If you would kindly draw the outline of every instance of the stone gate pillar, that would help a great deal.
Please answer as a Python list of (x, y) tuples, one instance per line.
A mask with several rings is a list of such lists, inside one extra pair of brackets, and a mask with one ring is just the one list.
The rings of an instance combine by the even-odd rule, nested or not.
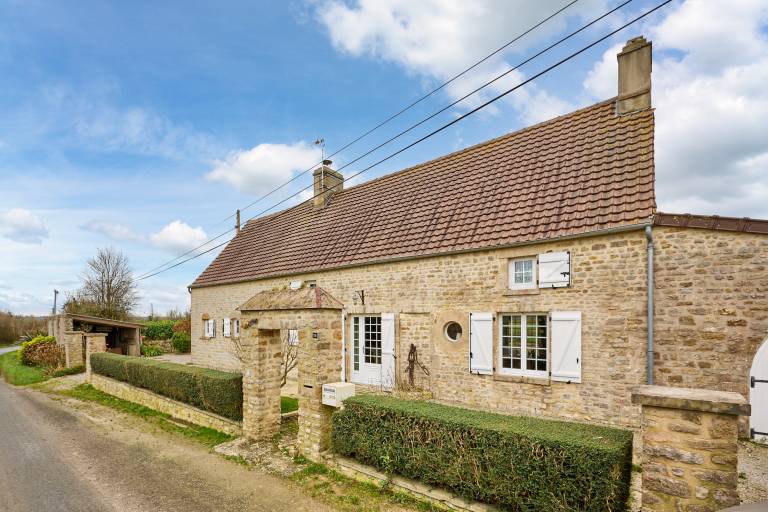
[(84, 333), (85, 338), (86, 352), (85, 356), (86, 362), (86, 381), (90, 383), (92, 370), (91, 369), (91, 363), (90, 358), (91, 354), (99, 352), (106, 352), (106, 341), (107, 333)]
[(241, 321), (244, 327), (241, 334), (243, 373), (243, 433), (246, 437), (256, 440), (267, 440), (279, 432), (281, 418), (280, 399), (281, 338), (279, 329), (258, 329), (258, 322), (253, 314), (244, 314)]
[(305, 455), (316, 459), (324, 451), (330, 448), (331, 416), (336, 409), (322, 404), (322, 386), (326, 383), (339, 381), (341, 372), (341, 316), (339, 310), (313, 311), (314, 320), (311, 327), (300, 331), (298, 364), (299, 380), (299, 430), (298, 435), (299, 451)]
[(69, 368), (83, 364), (84, 353), (83, 348), (83, 338), (84, 332), (80, 331), (65, 331), (61, 343), (63, 345), (65, 352), (65, 366)]
[(738, 504), (737, 441), (739, 415), (750, 415), (750, 406), (742, 396), (736, 393), (699, 389), (652, 386), (641, 386), (632, 391), (632, 402), (642, 405), (642, 510), (647, 511), (714, 511)]

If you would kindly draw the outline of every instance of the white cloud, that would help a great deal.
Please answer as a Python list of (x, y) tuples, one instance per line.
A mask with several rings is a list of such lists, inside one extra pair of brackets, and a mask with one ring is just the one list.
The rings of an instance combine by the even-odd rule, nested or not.
[(138, 241), (143, 241), (145, 238), (141, 235), (136, 233), (128, 226), (121, 224), (95, 220), (91, 220), (80, 226), (84, 230), (105, 235), (115, 240)]
[(201, 227), (194, 228), (181, 221), (175, 220), (164, 227), (158, 232), (150, 235), (149, 239), (154, 246), (175, 254), (179, 254), (190, 250), (204, 243), (209, 238)]
[(321, 155), (317, 148), (302, 141), (292, 144), (274, 144), (264, 143), (247, 150), (232, 152), (223, 160), (215, 162), (215, 168), (206, 175), (209, 180), (226, 182), (242, 192), (256, 194), (263, 194), (276, 187), (292, 177), (294, 173), (303, 171), (318, 163)]
[(19, 243), (30, 244), (41, 244), (43, 239), (48, 237), (48, 231), (40, 218), (28, 210), (22, 209), (12, 209), (4, 213), (0, 213), (0, 235), (4, 237)]
[[(328, 31), (332, 42), (337, 49), (354, 56), (369, 56), (400, 64), (410, 73), (433, 80), (444, 81), (466, 68), (516, 35), (525, 31), (565, 4), (555, 5), (551, 2), (531, 2), (524, 0), (481, 0), (470, 2), (459, 0), (435, 0), (416, 2), (405, 0), (359, 0), (352, 5), (336, 0), (329, 0), (318, 5), (317, 15)], [(447, 87), (446, 92), (451, 99), (457, 99), (511, 67), (509, 56), (523, 53), (527, 48), (563, 30), (569, 17), (591, 17), (605, 9), (605, 0), (592, 0), (577, 4), (551, 20)], [(510, 101), (526, 122), (536, 122), (572, 109), (572, 104), (553, 98), (532, 84), (514, 94)], [(514, 72), (461, 104), (466, 108), (475, 106), (492, 95), (522, 81), (524, 75), (520, 72)]]
[[(657, 200), (661, 211), (759, 217), (768, 218), (768, 111), (768, 39), (761, 29), (768, 20), (768, 7), (761, 1), (738, 1), (726, 9), (718, 8), (717, 3), (689, 0), (679, 6), (649, 32), (654, 43), (653, 102), (656, 109), (656, 158)], [(587, 76), (583, 86), (595, 99), (616, 95), (616, 48), (607, 51)]]

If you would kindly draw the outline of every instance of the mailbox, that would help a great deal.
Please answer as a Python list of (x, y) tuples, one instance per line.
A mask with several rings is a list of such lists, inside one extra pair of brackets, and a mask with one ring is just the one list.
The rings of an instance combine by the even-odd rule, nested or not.
[(347, 398), (355, 395), (355, 387), (354, 383), (337, 382), (324, 384), (322, 388), (322, 404), (339, 408), (342, 406), (342, 402)]

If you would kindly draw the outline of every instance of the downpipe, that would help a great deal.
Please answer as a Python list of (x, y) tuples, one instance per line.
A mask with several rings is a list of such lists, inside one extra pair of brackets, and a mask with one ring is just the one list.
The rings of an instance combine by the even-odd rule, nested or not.
[(645, 232), (647, 243), (647, 345), (647, 384), (652, 385), (654, 380), (654, 244), (652, 231), (652, 227), (649, 225), (645, 227)]

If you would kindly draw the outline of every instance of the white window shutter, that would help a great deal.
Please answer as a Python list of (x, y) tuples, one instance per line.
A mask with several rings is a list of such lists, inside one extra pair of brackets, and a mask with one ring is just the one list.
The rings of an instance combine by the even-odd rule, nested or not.
[(211, 324), (211, 337), (214, 338), (216, 337), (216, 321), (213, 319), (210, 320)]
[(386, 390), (393, 390), (395, 383), (395, 356), (394, 352), (395, 338), (395, 317), (394, 313), (381, 313), (381, 341), (382, 345), (381, 380), (382, 388)]
[(581, 311), (552, 311), (551, 316), (551, 379), (557, 381), (581, 383)]
[(211, 338), (212, 336), (211, 330), (210, 325), (211, 327), (211, 321), (209, 320), (205, 320), (204, 325), (204, 334), (206, 338)]
[(539, 288), (552, 288), (565, 287), (569, 286), (571, 281), (570, 258), (570, 252), (565, 251), (561, 252), (553, 252), (543, 253), (538, 256)]
[(470, 313), (470, 372), (485, 375), (491, 375), (493, 372), (493, 313)]
[(222, 330), (224, 337), (230, 337), (231, 331), (231, 323), (230, 318), (224, 318), (223, 321), (223, 330)]

